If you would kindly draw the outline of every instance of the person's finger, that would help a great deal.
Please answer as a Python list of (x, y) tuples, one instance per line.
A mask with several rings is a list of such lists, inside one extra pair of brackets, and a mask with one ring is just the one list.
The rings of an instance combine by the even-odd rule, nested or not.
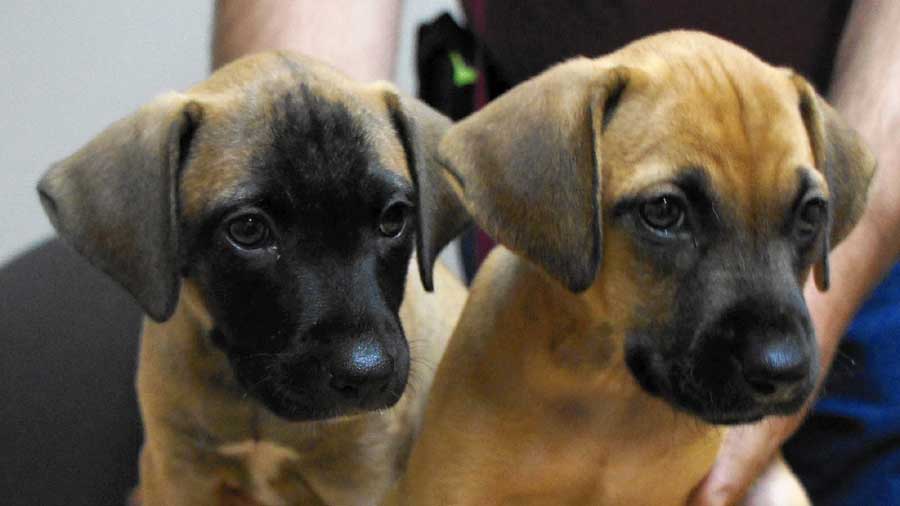
[(688, 501), (688, 506), (731, 506), (739, 503), (755, 480), (772, 459), (777, 449), (777, 442), (773, 446), (773, 441), (781, 441), (776, 436), (777, 431), (768, 421), (753, 425), (736, 427), (727, 431), (715, 463), (707, 476), (693, 491)]
[(811, 503), (804, 489), (797, 478), (779, 455), (774, 458), (763, 472), (750, 488), (742, 504), (744, 506), (807, 506)]

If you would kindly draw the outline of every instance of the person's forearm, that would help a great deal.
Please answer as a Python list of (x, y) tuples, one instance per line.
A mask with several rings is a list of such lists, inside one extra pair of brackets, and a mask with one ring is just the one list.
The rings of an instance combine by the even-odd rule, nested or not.
[(212, 65), (215, 69), (238, 57), (254, 52), (275, 49), (286, 49), (301, 52), (329, 63), (356, 79), (367, 81), (392, 78), (393, 72), (402, 4), (402, 0), (218, 0), (216, 4), (212, 50)]
[(896, 136), (900, 128), (900, 39), (895, 31), (900, 24), (900, 2), (881, 0), (857, 0), (848, 22), (836, 64), (831, 95), (832, 102), (852, 127), (856, 129), (874, 152), (878, 161), (878, 168), (871, 183), (866, 209), (857, 226), (844, 242), (835, 249), (831, 264), (833, 285), (828, 292), (821, 293), (812, 288), (806, 290), (807, 301), (822, 345), (823, 366), (827, 367), (840, 339), (860, 305), (897, 259), (900, 249), (900, 177), (900, 145)]
[[(900, 2), (877, 0), (858, 0), (849, 19), (838, 57), (830, 100), (852, 127), (856, 129), (874, 152), (878, 160), (878, 168), (871, 184), (866, 209), (856, 227), (831, 254), (831, 288), (826, 292), (819, 292), (811, 281), (807, 284), (805, 294), (820, 346), (821, 383), (827, 374), (840, 340), (861, 304), (895, 262), (900, 251), (900, 179), (900, 146), (896, 134), (900, 129), (900, 40), (895, 31), (900, 24)], [(799, 415), (775, 422), (785, 439), (800, 425), (806, 413), (805, 408)]]
[(856, 0), (837, 57), (830, 100), (852, 127), (856, 129), (874, 152), (878, 161), (878, 169), (873, 179), (866, 211), (858, 228), (869, 228), (881, 238), (880, 247), (872, 251), (872, 258), (879, 257), (883, 267), (891, 265), (900, 253), (900, 191), (900, 145), (897, 134), (900, 129), (900, 35), (896, 32), (900, 22), (900, 2), (889, 0)]

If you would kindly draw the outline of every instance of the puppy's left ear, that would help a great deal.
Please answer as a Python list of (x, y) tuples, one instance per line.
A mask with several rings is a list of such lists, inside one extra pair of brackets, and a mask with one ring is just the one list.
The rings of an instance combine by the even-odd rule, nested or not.
[(794, 75), (793, 79), (798, 89), (800, 98), (800, 111), (809, 136), (817, 168), (824, 173), (830, 195), (828, 233), (823, 234), (821, 260), (814, 265), (813, 274), (817, 288), (821, 291), (827, 290), (829, 285), (828, 252), (848, 235), (864, 211), (869, 184), (875, 170), (876, 160), (858, 134), (848, 126), (833, 108), (801, 77)]
[(452, 126), (449, 119), (415, 98), (402, 96), (391, 90), (387, 90), (385, 97), (392, 123), (404, 148), (409, 171), (417, 192), (417, 231), (416, 238), (418, 267), (422, 284), (427, 291), (433, 291), (433, 266), (440, 251), (469, 225), (471, 218), (450, 184), (437, 157), (438, 145), (443, 135)]

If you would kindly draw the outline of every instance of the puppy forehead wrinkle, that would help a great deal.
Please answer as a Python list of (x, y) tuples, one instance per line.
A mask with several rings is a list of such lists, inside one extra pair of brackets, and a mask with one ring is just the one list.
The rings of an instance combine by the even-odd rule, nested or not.
[(399, 165), (389, 156), (385, 156), (387, 138), (392, 130), (386, 121), (379, 122), (374, 113), (353, 102), (334, 101), (317, 96), (302, 85), (297, 89), (282, 93), (273, 99), (271, 119), (267, 127), (271, 140), (256, 148), (250, 162), (250, 169), (270, 192), (279, 190), (288, 193), (291, 208), (308, 219), (347, 220), (354, 223), (368, 219), (393, 195), (399, 192), (408, 200), (412, 200), (412, 186), (398, 170), (391, 170)]
[(366, 111), (364, 115), (364, 120), (368, 126), (364, 132), (366, 143), (374, 148), (372, 153), (378, 161), (376, 165), (401, 179), (411, 181), (411, 178), (404, 149), (392, 126)]
[[(398, 140), (393, 138), (391, 126), (345, 90), (332, 90), (323, 96), (320, 92), (324, 85), (309, 74), (305, 81), (268, 77), (248, 83), (244, 88), (216, 94), (201, 90), (193, 95), (198, 99), (203, 98), (206, 115), (192, 153), (192, 159), (182, 177), (182, 211), (189, 220), (211, 213), (215, 208), (245, 200), (250, 185), (267, 181), (281, 187), (281, 193), (298, 194), (289, 187), (319, 188), (330, 187), (339, 193), (353, 181), (358, 188), (372, 172), (389, 172), (404, 176), (405, 162)], [(373, 180), (383, 190), (384, 182)]]
[[(714, 188), (722, 194), (723, 200), (740, 211), (736, 214), (752, 228), (759, 231), (769, 230), (771, 225), (782, 221), (779, 215), (786, 211), (782, 196), (794, 194), (796, 181), (795, 168), (812, 162), (812, 152), (799, 111), (797, 93), (786, 72), (770, 66), (744, 50), (721, 43), (708, 47), (692, 46), (688, 52), (683, 48), (656, 47), (665, 58), (653, 64), (658, 73), (650, 76), (654, 82), (653, 93), (673, 105), (663, 114), (668, 126), (651, 131), (649, 137), (662, 139), (660, 148), (653, 150), (652, 156), (670, 164), (690, 162), (709, 167)], [(662, 129), (669, 132), (668, 139)]]
[(710, 172), (704, 165), (691, 163), (672, 166), (667, 163), (654, 163), (637, 167), (633, 175), (620, 189), (620, 196), (635, 196), (659, 186), (667, 184), (674, 184), (682, 188), (688, 193), (698, 193), (713, 201), (717, 200), (718, 194), (710, 179)]
[(204, 213), (219, 200), (225, 199), (241, 189), (251, 180), (249, 172), (246, 168), (250, 153), (249, 145), (234, 146), (222, 139), (222, 135), (208, 133), (217, 128), (217, 124), (209, 124), (206, 130), (201, 129), (182, 178), (180, 191), (182, 212), (186, 218), (194, 218)]
[(278, 157), (280, 162), (286, 163), (294, 169), (305, 170), (315, 169), (317, 175), (325, 176), (336, 171), (338, 167), (317, 166), (353, 161), (370, 149), (367, 137), (360, 126), (359, 121), (346, 105), (319, 97), (304, 84), (297, 89), (280, 93), (274, 96), (269, 107), (271, 120), (267, 126), (272, 138), (270, 144), (262, 147), (264, 157)]
[(355, 117), (362, 129), (367, 144), (376, 148), (375, 151), (382, 160), (382, 165), (389, 170), (398, 172), (408, 178), (409, 175), (399, 141), (394, 134), (393, 128), (386, 119), (386, 104), (379, 93), (369, 88), (362, 88), (335, 70), (313, 61), (308, 61), (301, 56), (279, 52), (278, 56), (285, 67), (289, 69), (297, 81), (296, 85), (306, 87), (317, 97), (337, 107), (346, 108)]

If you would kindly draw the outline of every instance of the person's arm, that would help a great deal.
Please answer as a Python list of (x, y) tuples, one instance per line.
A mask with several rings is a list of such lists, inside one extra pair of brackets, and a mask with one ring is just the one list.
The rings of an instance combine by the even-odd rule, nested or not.
[[(831, 101), (849, 123), (861, 134), (878, 158), (878, 168), (871, 185), (866, 210), (857, 226), (831, 254), (831, 288), (826, 292), (819, 292), (810, 281), (805, 288), (805, 295), (819, 341), (821, 369), (820, 386), (829, 369), (839, 342), (856, 311), (900, 255), (900, 145), (897, 135), (900, 130), (900, 39), (896, 31), (900, 23), (900, 2), (879, 0), (857, 0), (849, 18), (836, 63)], [(770, 463), (783, 442), (800, 426), (810, 407), (811, 401), (799, 414), (791, 417), (772, 417), (758, 424), (729, 430), (713, 469), (691, 498), (690, 506), (719, 506), (739, 503), (755, 480)], [(763, 479), (757, 486), (766, 486)]]
[(390, 79), (393, 74), (402, 4), (402, 0), (271, 0), (218, 0), (216, 4), (212, 48), (212, 65), (215, 69), (243, 55), (263, 50), (284, 49), (294, 50), (327, 62), (354, 78), (363, 81)]

